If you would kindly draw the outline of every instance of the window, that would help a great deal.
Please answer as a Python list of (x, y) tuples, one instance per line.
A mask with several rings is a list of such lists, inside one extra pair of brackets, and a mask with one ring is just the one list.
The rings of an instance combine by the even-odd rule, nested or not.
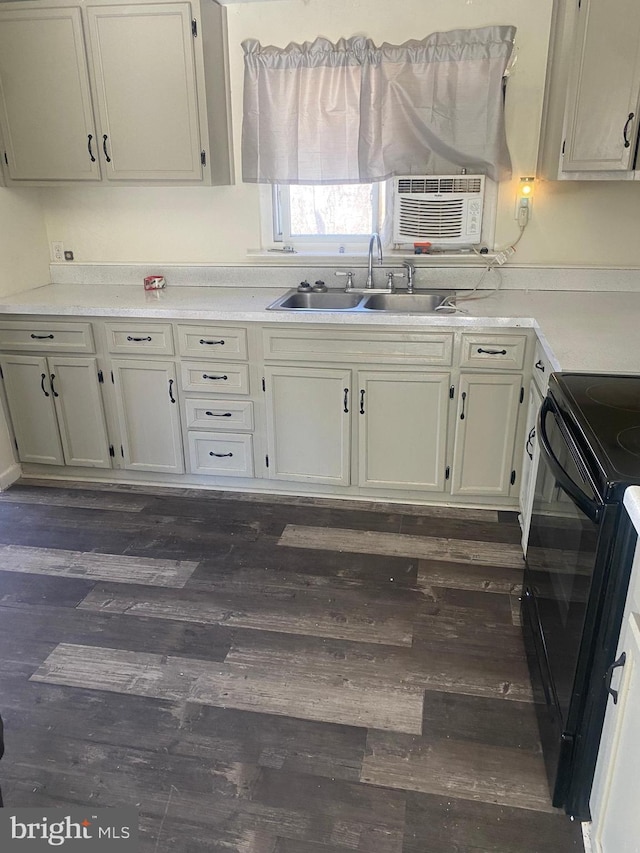
[(380, 229), (384, 214), (384, 183), (379, 183), (365, 184), (297, 185), (274, 185), (272, 198), (274, 241), (291, 247), (298, 251), (334, 254), (365, 251), (371, 234)]

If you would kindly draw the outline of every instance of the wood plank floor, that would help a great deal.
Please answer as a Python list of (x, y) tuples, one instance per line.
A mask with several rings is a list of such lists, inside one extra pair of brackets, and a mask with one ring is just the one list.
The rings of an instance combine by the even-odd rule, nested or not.
[(134, 805), (140, 812), (141, 851), (190, 853), (562, 853), (582, 850), (580, 827), (550, 805), (518, 620), (521, 567), (518, 526), (513, 513), (357, 503), (127, 487), (98, 489), (19, 484), (0, 496), (0, 711), (5, 721), (6, 753), (0, 767), (5, 806)]

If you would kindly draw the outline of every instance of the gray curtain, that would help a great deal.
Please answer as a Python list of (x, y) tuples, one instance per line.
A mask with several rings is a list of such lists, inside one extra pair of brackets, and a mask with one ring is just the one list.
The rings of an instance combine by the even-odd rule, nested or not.
[(369, 182), (382, 180), (397, 174), (433, 174), (463, 167), (501, 181), (512, 174), (504, 127), (503, 77), (511, 55), (516, 29), (512, 26), (497, 26), (433, 34), (422, 40), (410, 40), (401, 45), (383, 44), (377, 48), (371, 40), (358, 36), (333, 43), (323, 38), (301, 44), (292, 43), (282, 49), (250, 40), (243, 42), (245, 66), (242, 148), (243, 178), (244, 182), (298, 184)]

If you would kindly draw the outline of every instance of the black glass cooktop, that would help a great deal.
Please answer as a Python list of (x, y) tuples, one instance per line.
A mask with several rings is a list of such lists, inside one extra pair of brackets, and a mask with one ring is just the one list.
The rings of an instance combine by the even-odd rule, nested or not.
[[(550, 378), (550, 391), (563, 413), (569, 414), (574, 426), (578, 427), (577, 434), (581, 451), (595, 459), (607, 482), (627, 485), (640, 484), (640, 375), (614, 375), (571, 373), (555, 373)], [(575, 427), (572, 431), (576, 435)]]

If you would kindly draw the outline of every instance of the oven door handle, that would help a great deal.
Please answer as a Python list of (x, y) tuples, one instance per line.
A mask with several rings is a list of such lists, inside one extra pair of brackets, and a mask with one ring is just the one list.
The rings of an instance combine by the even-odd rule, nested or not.
[(540, 451), (559, 485), (583, 513), (593, 522), (599, 524), (602, 512), (602, 505), (588, 498), (562, 467), (553, 453), (546, 429), (546, 415), (553, 410), (549, 397), (545, 397), (539, 412), (537, 427)]

